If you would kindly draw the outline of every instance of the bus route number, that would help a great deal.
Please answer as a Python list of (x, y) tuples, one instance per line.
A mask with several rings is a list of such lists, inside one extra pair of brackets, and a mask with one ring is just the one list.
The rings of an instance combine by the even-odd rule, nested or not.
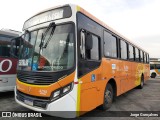
[(20, 61), (19, 59), (19, 66), (28, 66), (28, 60), (21, 59)]

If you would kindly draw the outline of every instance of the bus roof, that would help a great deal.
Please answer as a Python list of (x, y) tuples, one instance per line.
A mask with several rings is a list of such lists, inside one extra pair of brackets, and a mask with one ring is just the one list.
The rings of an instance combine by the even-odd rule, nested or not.
[(1, 36), (2, 35), (15, 36), (16, 37), (20, 35), (21, 33), (21, 32), (9, 29), (4, 29), (0, 30), (0, 32)]
[(130, 41), (132, 40), (130, 40), (121, 34), (119, 33), (115, 30), (102, 21), (97, 18), (84, 9), (78, 5), (72, 4), (64, 4), (66, 5), (53, 6), (55, 7), (48, 8), (41, 11), (31, 17), (24, 22), (26, 22), (33, 17), (41, 13), (49, 11), (53, 9), (60, 8), (61, 7), (68, 6), (75, 7), (77, 10), (78, 11), (82, 13), (90, 18), (99, 24), (112, 32), (117, 35), (121, 38), (125, 40), (135, 46), (142, 50), (147, 53), (149, 52), (146, 52), (147, 51), (143, 49), (134, 43)]
[(150, 58), (150, 62), (160, 62), (160, 58)]
[(5, 44), (11, 41), (11, 39), (16, 38), (14, 37), (19, 37), (21, 33), (21, 32), (16, 31), (7, 29), (2, 29), (4, 30), (0, 30), (0, 42), (1, 44)]

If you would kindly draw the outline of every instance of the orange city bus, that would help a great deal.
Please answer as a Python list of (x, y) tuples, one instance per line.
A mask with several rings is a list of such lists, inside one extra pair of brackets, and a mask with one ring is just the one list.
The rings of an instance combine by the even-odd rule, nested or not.
[(19, 43), (16, 44), (20, 46), (19, 61), (17, 71), (17, 77), (15, 91), (15, 99), (17, 103), (27, 108), (45, 113), (51, 115), (69, 118), (76, 117), (99, 106), (103, 110), (108, 109), (111, 105), (114, 97), (118, 96), (136, 87), (142, 88), (145, 81), (150, 77), (149, 68), (149, 54), (112, 29), (82, 8), (76, 5), (71, 5), (70, 4), (51, 8), (40, 12), (25, 21), (23, 28), (24, 33)]

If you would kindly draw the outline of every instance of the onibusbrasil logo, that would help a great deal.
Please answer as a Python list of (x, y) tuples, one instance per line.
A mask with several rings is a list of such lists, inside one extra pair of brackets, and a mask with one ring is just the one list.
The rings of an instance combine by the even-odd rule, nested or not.
[(8, 118), (11, 117), (22, 117), (20, 118), (27, 117), (42, 117), (42, 114), (37, 112), (31, 113), (33, 112), (29, 113), (31, 112), (2, 112), (1, 118), (2, 117)]

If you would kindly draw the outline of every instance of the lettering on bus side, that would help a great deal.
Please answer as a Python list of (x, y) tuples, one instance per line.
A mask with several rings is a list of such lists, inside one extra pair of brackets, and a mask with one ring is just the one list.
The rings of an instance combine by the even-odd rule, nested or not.
[(7, 71), (11, 70), (12, 65), (12, 61), (8, 59), (3, 59), (5, 60), (0, 61), (0, 72), (9, 72)]

